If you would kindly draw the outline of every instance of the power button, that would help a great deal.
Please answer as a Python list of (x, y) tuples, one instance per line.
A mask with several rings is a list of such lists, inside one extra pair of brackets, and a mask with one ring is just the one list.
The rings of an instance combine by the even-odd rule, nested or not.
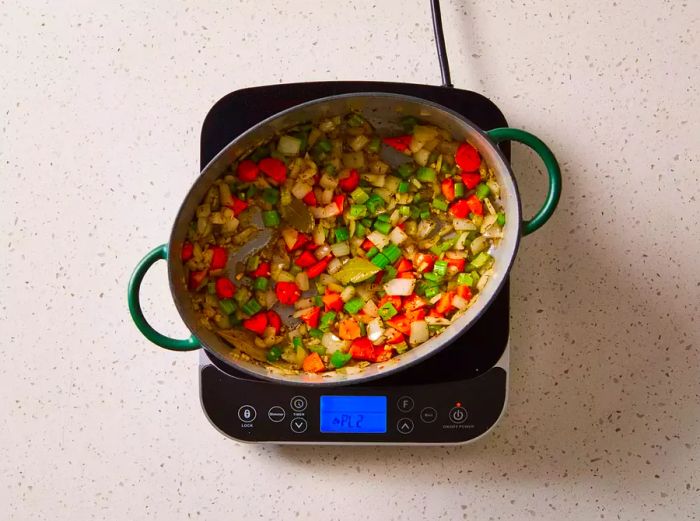
[(460, 424), (467, 420), (467, 411), (462, 407), (453, 407), (449, 413), (449, 418), (452, 422), (456, 424)]

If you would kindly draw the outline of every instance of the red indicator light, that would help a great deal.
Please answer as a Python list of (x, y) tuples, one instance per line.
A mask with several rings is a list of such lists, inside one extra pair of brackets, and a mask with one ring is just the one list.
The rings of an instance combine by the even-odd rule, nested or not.
[(462, 406), (461, 402), (456, 402), (456, 407), (460, 407)]

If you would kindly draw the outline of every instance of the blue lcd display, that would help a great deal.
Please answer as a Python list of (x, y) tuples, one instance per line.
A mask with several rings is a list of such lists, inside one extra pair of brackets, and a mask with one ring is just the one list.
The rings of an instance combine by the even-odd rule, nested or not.
[(387, 396), (320, 396), (320, 433), (385, 433), (387, 429)]

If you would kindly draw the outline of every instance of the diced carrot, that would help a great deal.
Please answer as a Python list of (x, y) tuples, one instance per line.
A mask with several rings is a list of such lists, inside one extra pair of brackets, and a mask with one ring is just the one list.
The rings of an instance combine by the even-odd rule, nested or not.
[(302, 321), (306, 323), (308, 327), (312, 328), (316, 328), (318, 326), (320, 317), (320, 307), (315, 306), (311, 308), (310, 307), (308, 312), (305, 313), (300, 317)]
[(385, 331), (385, 335), (387, 338), (387, 344), (396, 344), (402, 342), (405, 336), (399, 331), (393, 328), (389, 328)]
[(398, 261), (397, 268), (397, 273), (399, 274), (413, 270), (413, 266), (412, 262), (407, 259), (403, 257)]
[(465, 300), (469, 301), (472, 297), (472, 293), (470, 287), (465, 285), (460, 285), (462, 286), (457, 286), (457, 295), (464, 299)]
[(334, 311), (341, 311), (343, 307), (343, 302), (339, 293), (334, 292), (326, 288), (325, 295), (321, 298), (325, 306), (325, 311), (333, 310)]
[(394, 296), (386, 295), (381, 298), (377, 305), (380, 308), (388, 302), (392, 304), (397, 311), (400, 311), (402, 306), (402, 300), (400, 296)]
[(412, 320), (405, 314), (398, 314), (385, 322), (392, 327), (405, 335), (410, 335), (411, 322)]
[(442, 294), (441, 298), (437, 303), (434, 308), (438, 313), (443, 314), (447, 313), (453, 308), (452, 304), (452, 300), (455, 294), (453, 291), (449, 291)]
[(404, 307), (407, 312), (413, 312), (426, 306), (428, 302), (418, 295), (414, 294), (405, 299), (404, 303)]
[(347, 319), (340, 321), (338, 325), (339, 337), (346, 340), (353, 340), (359, 338), (361, 335), (361, 331), (357, 321), (352, 318), (347, 318)]
[(448, 266), (453, 266), (457, 268), (457, 271), (463, 271), (465, 264), (465, 259), (454, 259), (446, 258), (446, 263), (447, 261)]
[(313, 352), (306, 357), (303, 361), (302, 365), (302, 369), (307, 372), (316, 373), (320, 372), (325, 370), (325, 366), (319, 354), (315, 352)]

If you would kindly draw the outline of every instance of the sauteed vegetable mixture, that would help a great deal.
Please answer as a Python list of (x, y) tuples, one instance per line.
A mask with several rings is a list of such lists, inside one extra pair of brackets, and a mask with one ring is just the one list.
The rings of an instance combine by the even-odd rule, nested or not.
[[(194, 305), (204, 324), (237, 348), (236, 353), (287, 371), (354, 371), (371, 363), (382, 362), (419, 345), (438, 334), (475, 301), (491, 275), (493, 259), (489, 252), (501, 237), (506, 218), (498, 203), (499, 184), (473, 145), (453, 140), (448, 132), (407, 117), (401, 120), (403, 134), (381, 138), (360, 114), (351, 113), (293, 129), (257, 149), (232, 166), (231, 171), (216, 181), (197, 210), (181, 252)], [(271, 240), (239, 260), (237, 250), (265, 232)]]

